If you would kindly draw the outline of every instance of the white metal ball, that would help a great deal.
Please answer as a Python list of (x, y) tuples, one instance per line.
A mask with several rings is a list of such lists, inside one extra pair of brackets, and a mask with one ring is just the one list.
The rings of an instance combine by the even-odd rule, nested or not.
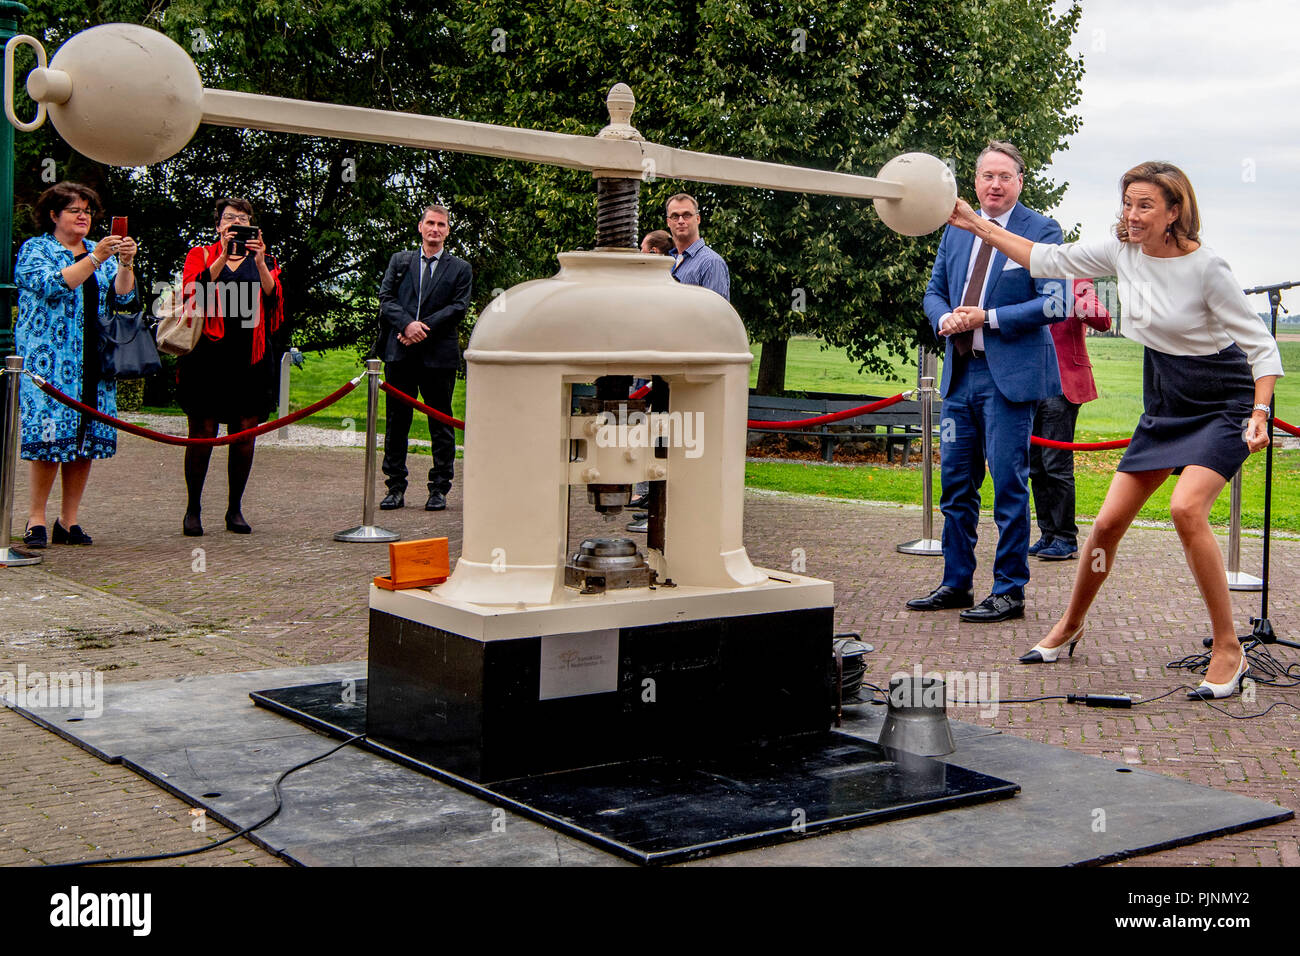
[(946, 223), (956, 204), (957, 188), (954, 175), (950, 167), (934, 156), (924, 153), (906, 153), (891, 159), (877, 174), (877, 179), (902, 183), (904, 193), (900, 199), (874, 199), (876, 210), (882, 221), (893, 230), (903, 235), (918, 236), (933, 232)]
[(203, 85), (195, 65), (184, 49), (164, 34), (139, 25), (116, 23), (98, 26), (76, 34), (60, 48), (49, 65), (51, 71), (65, 71), (71, 79), (72, 93), (64, 103), (48, 102), (49, 116), (60, 135), (74, 148), (93, 160), (116, 166), (148, 165), (167, 159), (183, 148), (193, 136), (202, 118)]

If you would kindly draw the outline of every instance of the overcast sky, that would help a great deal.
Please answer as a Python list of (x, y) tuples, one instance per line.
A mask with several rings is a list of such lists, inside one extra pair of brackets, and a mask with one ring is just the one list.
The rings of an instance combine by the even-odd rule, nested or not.
[[(1118, 180), (1124, 171), (1143, 160), (1164, 159), (1184, 169), (1195, 187), (1202, 220), (1202, 240), (1225, 258), (1244, 287), (1300, 280), (1300, 3), (1294, 0), (1082, 0), (1082, 15), (1072, 51), (1085, 57), (1081, 103), (1075, 108), (1083, 123), (1066, 151), (1055, 156), (1048, 172), (1053, 181), (1070, 183), (1064, 201), (1052, 213), (1066, 229), (1080, 223), (1084, 239), (1110, 230), (1118, 207)], [(1300, 291), (1283, 293), (1283, 304), (1300, 315)], [(1251, 299), (1260, 311), (1268, 311), (1266, 298)]]

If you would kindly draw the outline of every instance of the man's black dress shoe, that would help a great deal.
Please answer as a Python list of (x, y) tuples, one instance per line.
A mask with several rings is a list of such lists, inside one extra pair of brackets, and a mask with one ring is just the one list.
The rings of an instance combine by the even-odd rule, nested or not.
[(425, 511), (440, 511), (446, 509), (446, 500), (444, 494), (437, 492), (431, 492), (425, 505)]
[(990, 623), (1024, 617), (1024, 601), (1009, 594), (989, 595), (977, 606), (961, 613), (960, 618), (965, 621), (984, 623)]
[(381, 502), (379, 506), (381, 510), (394, 510), (404, 507), (404, 493), (400, 491), (390, 491)]
[(946, 586), (940, 586), (925, 597), (911, 600), (907, 602), (906, 607), (913, 610), (927, 611), (948, 609), (969, 608), (974, 604), (972, 591)]

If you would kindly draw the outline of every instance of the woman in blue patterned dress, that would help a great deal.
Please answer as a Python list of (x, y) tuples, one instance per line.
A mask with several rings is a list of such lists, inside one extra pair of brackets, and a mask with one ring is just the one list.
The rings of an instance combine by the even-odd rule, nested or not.
[[(35, 207), (36, 222), (50, 231), (25, 241), (16, 260), (15, 283), (19, 290), (19, 312), (14, 329), (17, 348), (26, 367), (66, 394), (111, 415), (116, 415), (115, 382), (101, 378), (98, 348), (98, 316), (107, 313), (110, 285), (117, 305), (127, 307), (136, 296), (133, 262), (137, 249), (134, 239), (110, 235), (96, 242), (86, 239), (93, 219), (102, 209), (96, 191), (78, 183), (62, 182), (42, 193)], [(78, 524), (78, 512), (93, 459), (112, 457), (116, 447), (116, 431), (46, 396), (29, 379), (22, 380), (20, 392), (21, 426), (21, 457), (31, 462), (29, 515), (23, 543), (30, 548), (46, 547), (46, 506), (56, 475), (62, 466), (62, 502), (51, 536), (54, 543), (91, 544), (91, 539)]]

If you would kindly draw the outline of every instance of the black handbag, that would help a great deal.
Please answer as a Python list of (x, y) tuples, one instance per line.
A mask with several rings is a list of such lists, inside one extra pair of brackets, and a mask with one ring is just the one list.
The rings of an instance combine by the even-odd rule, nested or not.
[(107, 317), (99, 316), (99, 350), (102, 376), (106, 379), (116, 379), (149, 376), (161, 370), (162, 366), (158, 351), (142, 310), (132, 313), (111, 311)]

